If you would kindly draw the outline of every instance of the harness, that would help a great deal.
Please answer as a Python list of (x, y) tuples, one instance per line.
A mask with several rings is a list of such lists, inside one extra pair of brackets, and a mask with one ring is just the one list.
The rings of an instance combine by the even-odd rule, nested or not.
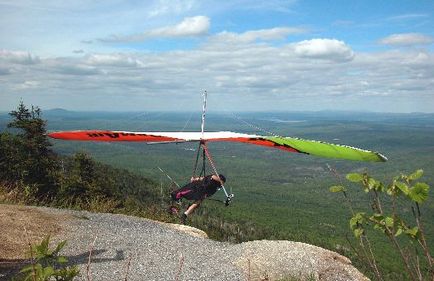
[[(224, 192), (226, 199), (222, 202), (228, 207), (234, 195), (232, 192), (232, 189), (230, 189), (230, 193), (227, 192), (222, 180), (220, 178), (219, 174), (215, 165), (212, 157), (208, 149), (205, 140), (200, 140), (199, 145), (197, 152), (192, 174), (192, 177), (196, 177), (196, 173), (198, 169), (200, 156), (202, 155), (202, 163), (199, 175), (199, 177), (205, 176), (206, 174), (206, 161), (207, 159), (212, 169), (213, 174), (218, 178), (220, 182), (220, 186), (219, 191), (221, 188)], [(212, 199), (207, 199), (210, 200), (217, 201), (221, 202), (223, 201)]]
[[(195, 178), (198, 170), (199, 160), (202, 155), (201, 162), (201, 166), (200, 170), (199, 177), (205, 177), (206, 173), (206, 160), (208, 160), (210, 167), (211, 165), (213, 175), (215, 175), (219, 180), (221, 186), (217, 190), (223, 189), (226, 199), (223, 201), (212, 199), (207, 199), (210, 200), (221, 202), (228, 206), (234, 196), (232, 192), (232, 188), (230, 189), (230, 193), (228, 193), (220, 177), (211, 155), (207, 147), (204, 137), (205, 118), (206, 110), (207, 92), (204, 90), (203, 97), (202, 119), (201, 126), (201, 131), (202, 135), (197, 152), (195, 162), (193, 168), (192, 177)], [(174, 182), (172, 178), (165, 173), (161, 168), (158, 169), (162, 172), (173, 182)], [(179, 188), (179, 186), (175, 181), (175, 183)], [(185, 125), (183, 129), (187, 126)]]

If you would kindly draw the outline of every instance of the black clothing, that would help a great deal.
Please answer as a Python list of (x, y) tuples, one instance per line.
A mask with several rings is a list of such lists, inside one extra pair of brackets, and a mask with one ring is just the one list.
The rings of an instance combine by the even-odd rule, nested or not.
[(189, 200), (199, 200), (204, 199), (213, 195), (221, 186), (220, 182), (216, 181), (212, 179), (212, 175), (208, 175), (201, 180), (194, 181), (187, 184), (179, 189), (172, 192), (171, 196), (173, 200), (179, 200), (182, 198)]

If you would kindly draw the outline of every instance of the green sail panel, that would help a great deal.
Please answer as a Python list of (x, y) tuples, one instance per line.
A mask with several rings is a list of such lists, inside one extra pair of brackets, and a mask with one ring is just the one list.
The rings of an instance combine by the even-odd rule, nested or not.
[(361, 149), (343, 145), (326, 143), (326, 142), (307, 140), (297, 138), (285, 137), (276, 137), (266, 137), (266, 139), (273, 142), (277, 146), (281, 146), (295, 149), (299, 152), (322, 157), (333, 158), (338, 158), (343, 159), (360, 161), (383, 162), (387, 161), (387, 158), (383, 155), (377, 152), (366, 150)]

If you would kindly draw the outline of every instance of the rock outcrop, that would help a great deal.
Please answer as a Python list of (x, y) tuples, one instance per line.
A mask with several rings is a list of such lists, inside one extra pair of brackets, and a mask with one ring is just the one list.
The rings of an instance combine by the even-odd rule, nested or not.
[[(24, 236), (7, 237), (25, 228), (29, 235), (37, 230), (33, 237), (41, 237), (44, 227), (36, 227), (33, 221), (38, 220), (50, 233), (56, 241), (65, 240), (69, 241), (63, 253), (73, 263), (79, 265), (83, 274), (87, 274), (87, 266), (90, 248), (92, 248), (90, 274), (94, 280), (123, 280), (127, 276), (129, 281), (156, 280), (277, 280), (287, 278), (291, 280), (332, 280), (336, 281), (351, 280), (369, 280), (352, 265), (349, 259), (334, 252), (303, 243), (287, 241), (254, 241), (237, 244), (231, 244), (210, 240), (203, 231), (187, 226), (168, 224), (131, 216), (73, 211), (49, 208), (28, 207), (9, 205), (0, 205), (0, 225), (5, 231), (0, 232), (0, 240), (7, 241), (14, 240), (16, 249), (25, 249), (28, 245)], [(12, 261), (6, 247), (0, 250), (0, 258), (5, 264)], [(7, 268), (0, 267), (0, 279), (6, 276)], [(15, 250), (13, 262), (22, 261), (23, 256), (17, 257)]]

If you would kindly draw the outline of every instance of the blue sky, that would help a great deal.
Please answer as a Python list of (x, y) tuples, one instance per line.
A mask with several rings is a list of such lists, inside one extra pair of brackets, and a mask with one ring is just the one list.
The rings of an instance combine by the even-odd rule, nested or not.
[(434, 112), (434, 1), (304, 1), (298, 0), (238, 1), (124, 1), (118, 0), (96, 1), (60, 1), (0, 0), (0, 110), (8, 111), (14, 108), (20, 99), (43, 108), (64, 108), (74, 110), (200, 110), (201, 92), (206, 89), (209, 93), (209, 106), (211, 110), (241, 111), (246, 110), (347, 110), (393, 112)]

